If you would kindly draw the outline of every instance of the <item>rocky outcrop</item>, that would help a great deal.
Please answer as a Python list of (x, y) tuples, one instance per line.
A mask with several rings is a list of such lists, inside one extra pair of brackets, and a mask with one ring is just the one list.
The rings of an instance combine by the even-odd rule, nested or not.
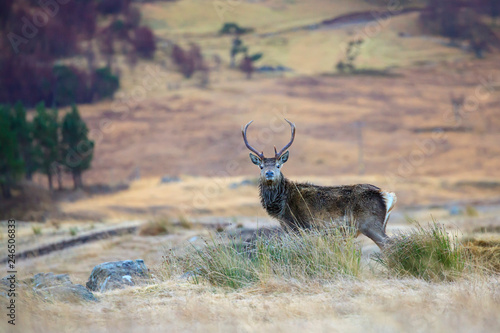
[(94, 291), (104, 292), (115, 289), (121, 289), (127, 287), (146, 283), (149, 279), (149, 271), (141, 258), (136, 260), (131, 260), (103, 263), (94, 267), (86, 285), (89, 290)]

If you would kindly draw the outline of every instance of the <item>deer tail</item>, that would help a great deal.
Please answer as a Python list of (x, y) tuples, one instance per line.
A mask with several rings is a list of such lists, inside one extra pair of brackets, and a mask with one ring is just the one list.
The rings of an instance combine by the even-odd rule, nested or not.
[(386, 213), (384, 222), (383, 227), (384, 231), (386, 229), (386, 225), (389, 218), (391, 212), (397, 200), (395, 193), (391, 192), (387, 192), (381, 191), (381, 194), (384, 200), (386, 208)]

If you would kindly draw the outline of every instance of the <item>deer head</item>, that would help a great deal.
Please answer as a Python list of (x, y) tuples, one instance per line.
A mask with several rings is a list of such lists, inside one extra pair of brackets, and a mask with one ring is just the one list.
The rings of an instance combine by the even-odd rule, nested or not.
[(283, 164), (288, 160), (289, 154), (290, 153), (286, 150), (290, 147), (294, 140), (295, 134), (295, 125), (291, 122), (285, 119), (291, 126), (291, 138), (290, 142), (286, 145), (278, 152), (274, 146), (275, 153), (275, 157), (271, 158), (265, 158), (263, 152), (259, 152), (249, 144), (246, 135), (247, 129), (253, 121), (251, 121), (242, 129), (242, 133), (244, 141), (248, 149), (256, 154), (250, 153), (250, 158), (252, 162), (256, 165), (260, 167), (261, 171), (261, 180), (266, 183), (271, 184), (280, 180), (282, 176), (280, 170)]

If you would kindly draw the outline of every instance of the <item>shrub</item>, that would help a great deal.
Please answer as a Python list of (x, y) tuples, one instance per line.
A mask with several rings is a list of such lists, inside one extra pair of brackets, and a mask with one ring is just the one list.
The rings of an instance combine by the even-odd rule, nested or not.
[(167, 256), (165, 262), (165, 269), (169, 271), (168, 275), (189, 272), (195, 282), (206, 281), (215, 286), (234, 288), (240, 288), (270, 279), (291, 280), (298, 280), (306, 283), (313, 282), (322, 282), (345, 276), (355, 277), (359, 275), (360, 269), (361, 250), (353, 234), (345, 235), (336, 230), (330, 230), (330, 232), (322, 232), (316, 231), (282, 234), (271, 236), (260, 236), (252, 243), (244, 242), (235, 238), (226, 239), (222, 236), (215, 236), (201, 248), (193, 247), (183, 256), (178, 256), (172, 253)]
[(195, 44), (191, 44), (189, 50), (185, 50), (181, 47), (177, 45), (174, 45), (171, 54), (172, 60), (177, 67), (180, 72), (187, 78), (189, 78), (193, 75), (195, 71), (201, 70), (205, 70), (206, 68), (204, 64), (203, 57), (201, 53), (201, 49)]
[(179, 219), (179, 224), (181, 228), (186, 229), (193, 229), (194, 225), (192, 221), (188, 220), (185, 216), (180, 216)]
[(244, 28), (235, 23), (224, 23), (222, 28), (220, 29), (219, 33), (222, 34), (243, 34), (248, 33), (253, 31), (253, 29), (251, 28)]
[(339, 61), (336, 65), (337, 71), (341, 73), (349, 72), (353, 72), (356, 70), (355, 65), (355, 59), (359, 56), (362, 43), (364, 42), (362, 38), (357, 40), (353, 40), (348, 43), (345, 50), (344, 59)]
[(139, 234), (143, 236), (155, 236), (164, 234), (168, 234), (172, 233), (173, 229), (173, 225), (171, 221), (167, 218), (159, 218), (149, 221), (141, 226), (139, 230)]
[(42, 234), (42, 228), (39, 226), (32, 226), (32, 228), (33, 234), (37, 236)]
[(54, 77), (54, 96), (53, 98), (56, 105), (61, 106), (69, 105), (75, 103), (88, 102), (88, 76), (83, 72), (73, 67), (62, 65), (55, 65), (52, 70)]
[(104, 67), (95, 70), (93, 77), (93, 94), (95, 94), (98, 99), (109, 98), (113, 97), (114, 94), (119, 87), (119, 79), (116, 75), (112, 74), (109, 67)]
[(70, 227), (69, 232), (71, 236), (76, 236), (78, 234), (79, 230), (77, 227)]
[(134, 36), (132, 40), (132, 43), (136, 51), (141, 57), (148, 58), (153, 58), (154, 54), (156, 50), (156, 44), (154, 35), (151, 29), (147, 27), (139, 27), (134, 30)]
[(254, 62), (258, 61), (262, 56), (262, 53), (257, 53), (250, 56), (246, 54), (245, 55), (240, 64), (240, 70), (245, 73), (246, 73), (247, 77), (247, 79), (250, 79), (252, 74), (254, 71)]
[(466, 215), (470, 217), (475, 217), (479, 216), (479, 214), (477, 210), (474, 206), (468, 205), (467, 204), (465, 211)]
[(101, 13), (105, 15), (112, 14), (117, 14), (121, 12), (127, 12), (129, 7), (130, 1), (114, 0), (98, 0), (97, 3), (97, 10)]
[(392, 238), (390, 243), (384, 251), (375, 257), (375, 261), (379, 263), (384, 267), (392, 274), (399, 277), (411, 276), (431, 281), (443, 281), (452, 280), (461, 275), (470, 260), (466, 250), (459, 241), (456, 235), (450, 236), (442, 225), (434, 223), (426, 229), (419, 225), (411, 231), (406, 233), (402, 233)]

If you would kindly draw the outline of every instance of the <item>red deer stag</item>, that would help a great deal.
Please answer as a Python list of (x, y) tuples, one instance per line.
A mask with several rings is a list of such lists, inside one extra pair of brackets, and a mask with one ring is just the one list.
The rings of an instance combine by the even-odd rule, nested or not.
[(295, 135), (295, 125), (289, 121), (285, 119), (291, 125), (291, 140), (285, 147), (278, 152), (275, 146), (275, 156), (271, 158), (265, 158), (263, 152), (259, 152), (249, 144), (246, 133), (251, 121), (241, 130), (246, 147), (256, 155), (250, 153), (250, 158), (253, 163), (260, 167), (261, 171), (259, 185), (261, 202), (263, 207), (269, 215), (277, 219), (285, 230), (292, 230), (321, 228), (327, 228), (333, 226), (349, 226), (355, 228), (356, 235), (363, 234), (370, 238), (382, 249), (389, 238), (385, 232), (387, 221), (396, 201), (395, 193), (385, 192), (375, 186), (368, 184), (363, 184), (327, 187), (293, 182), (284, 177), (281, 171), (282, 166), (289, 158), (288, 148), (292, 145)]

